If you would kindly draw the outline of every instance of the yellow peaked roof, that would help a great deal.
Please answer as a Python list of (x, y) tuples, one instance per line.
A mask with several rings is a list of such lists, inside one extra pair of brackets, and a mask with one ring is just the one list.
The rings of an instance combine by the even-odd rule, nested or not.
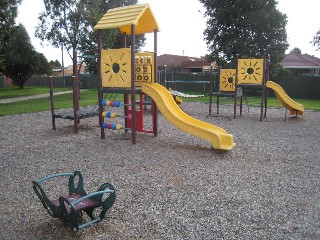
[(155, 30), (159, 31), (160, 30), (154, 16), (152, 12), (149, 4), (138, 4), (134, 5), (116, 8), (108, 10), (106, 14), (99, 21), (94, 28), (95, 30), (113, 28), (119, 28), (121, 32), (127, 34), (131, 34), (131, 25), (135, 25), (135, 34), (141, 34), (153, 32)]

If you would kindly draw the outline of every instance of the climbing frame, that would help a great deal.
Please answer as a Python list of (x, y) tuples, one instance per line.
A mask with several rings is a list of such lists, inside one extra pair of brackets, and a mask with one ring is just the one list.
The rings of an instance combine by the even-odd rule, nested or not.
[[(236, 76), (236, 81), (235, 88), (241, 88), (245, 93), (247, 87), (261, 88), (261, 106), (260, 121), (262, 121), (263, 113), (266, 118), (267, 100), (267, 95), (266, 88), (265, 84), (269, 77), (269, 68), (270, 60), (263, 59), (257, 59), (251, 58), (253, 59), (237, 59)], [(237, 98), (237, 92), (234, 98), (234, 118), (236, 118)], [(240, 104), (240, 117), (242, 114), (242, 104)]]

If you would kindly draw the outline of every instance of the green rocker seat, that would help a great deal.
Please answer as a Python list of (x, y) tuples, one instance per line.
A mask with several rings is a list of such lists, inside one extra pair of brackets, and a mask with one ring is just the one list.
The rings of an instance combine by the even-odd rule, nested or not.
[[(32, 181), (34, 191), (37, 195), (45, 208), (52, 217), (60, 219), (63, 222), (64, 226), (76, 232), (81, 229), (94, 223), (102, 221), (108, 209), (111, 208), (115, 201), (116, 196), (114, 187), (109, 183), (105, 183), (100, 186), (97, 191), (89, 194), (86, 193), (83, 186), (83, 177), (79, 171), (75, 171), (72, 173), (62, 173), (51, 175), (35, 181)], [(47, 180), (63, 176), (69, 176), (68, 186), (69, 192), (68, 196), (61, 196), (57, 199), (49, 199), (47, 195), (42, 188), (41, 184)], [(84, 211), (88, 217), (83, 216)], [(87, 222), (86, 219), (90, 219)]]

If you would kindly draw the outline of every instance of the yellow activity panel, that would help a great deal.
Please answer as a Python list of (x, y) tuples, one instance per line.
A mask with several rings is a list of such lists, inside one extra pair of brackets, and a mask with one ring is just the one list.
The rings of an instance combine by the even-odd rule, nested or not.
[(142, 83), (150, 83), (154, 82), (154, 73), (153, 69), (154, 57), (154, 53), (152, 52), (138, 52), (140, 53), (136, 53), (135, 60), (135, 64), (136, 82), (136, 86), (141, 86)]
[(264, 70), (264, 59), (238, 59), (237, 74), (237, 83), (240, 84), (262, 84), (263, 80)]
[(222, 69), (220, 70), (219, 85), (219, 90), (223, 92), (234, 92), (235, 90), (235, 83), (236, 69)]
[[(101, 61), (102, 83), (102, 87), (131, 88), (131, 48), (120, 48), (122, 49), (101, 50)], [(154, 53), (150, 52), (142, 52), (136, 53), (135, 60), (135, 80), (137, 86), (141, 86), (141, 83), (150, 83), (154, 82), (154, 74), (153, 67), (154, 57)]]
[(131, 88), (131, 48), (123, 48), (119, 49), (101, 50), (101, 63), (102, 83), (102, 87), (108, 87)]

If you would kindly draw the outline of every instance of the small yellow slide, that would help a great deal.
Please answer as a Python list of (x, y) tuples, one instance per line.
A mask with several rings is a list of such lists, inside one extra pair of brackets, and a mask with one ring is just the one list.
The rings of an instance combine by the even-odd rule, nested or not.
[(233, 141), (233, 136), (229, 134), (223, 129), (218, 127), (194, 118), (190, 116), (183, 112), (175, 102), (172, 96), (168, 90), (160, 84), (154, 83), (148, 84), (142, 84), (142, 92), (150, 96), (155, 102), (158, 108), (166, 119), (172, 124), (176, 127), (190, 134), (205, 140), (209, 141), (214, 149), (231, 150), (235, 145)]
[(271, 81), (267, 81), (265, 86), (271, 89), (275, 92), (276, 96), (281, 103), (284, 107), (290, 110), (290, 115), (303, 115), (304, 113), (304, 106), (296, 102), (288, 96), (282, 87), (276, 83)]

